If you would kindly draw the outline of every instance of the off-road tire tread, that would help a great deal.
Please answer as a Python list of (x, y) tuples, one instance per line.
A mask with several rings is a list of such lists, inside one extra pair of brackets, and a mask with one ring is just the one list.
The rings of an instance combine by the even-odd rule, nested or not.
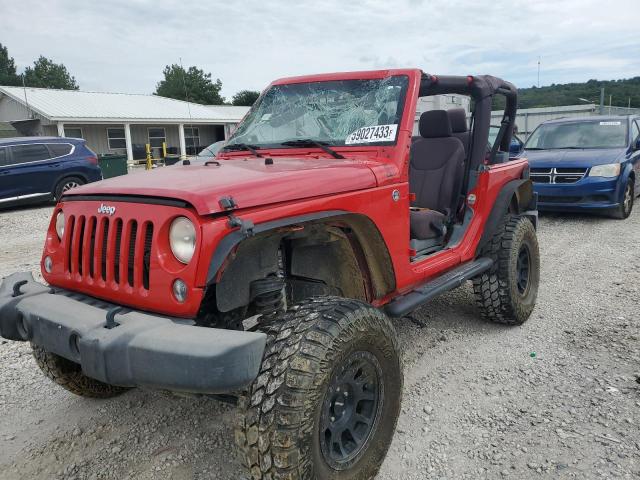
[[(280, 316), (261, 326), (260, 330), (268, 335), (267, 342), (259, 375), (250, 388), (239, 396), (235, 433), (235, 440), (241, 456), (253, 480), (282, 479), (294, 480), (315, 479), (311, 458), (311, 442), (295, 436), (298, 431), (309, 432), (313, 427), (314, 408), (321, 394), (320, 388), (331, 373), (332, 351), (339, 346), (341, 338), (355, 332), (359, 335), (378, 337), (382, 335), (389, 339), (395, 352), (400, 352), (394, 328), (388, 317), (377, 309), (361, 301), (327, 296), (309, 298), (299, 303)], [(356, 315), (365, 308), (367, 315)], [(398, 353), (398, 367), (402, 368), (401, 359)], [(277, 401), (278, 415), (273, 411)], [(376, 471), (380, 466), (372, 466)]]
[(80, 396), (92, 398), (110, 398), (121, 394), (128, 390), (128, 388), (110, 385), (91, 378), (83, 374), (79, 365), (55, 354), (47, 351), (41, 347), (32, 344), (33, 355), (38, 366), (47, 377), (62, 387), (70, 392)]
[[(481, 256), (490, 257), (494, 262), (492, 268), (472, 279), (476, 303), (484, 320), (507, 325), (520, 325), (527, 320), (533, 309), (533, 305), (526, 305), (513, 300), (510, 294), (509, 283), (515, 280), (509, 278), (509, 262), (514, 240), (518, 239), (517, 230), (526, 229), (531, 231), (535, 238), (535, 230), (530, 220), (525, 217), (507, 213), (504, 216), (493, 237), (481, 251)], [(539, 255), (538, 251), (530, 253), (534, 255)]]

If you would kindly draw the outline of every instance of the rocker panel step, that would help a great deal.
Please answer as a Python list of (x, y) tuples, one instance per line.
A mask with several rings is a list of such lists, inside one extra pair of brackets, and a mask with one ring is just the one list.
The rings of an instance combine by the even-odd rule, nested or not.
[(401, 317), (411, 312), (420, 306), (443, 293), (458, 287), (468, 280), (489, 269), (493, 264), (493, 260), (486, 257), (482, 257), (475, 260), (468, 262), (457, 267), (436, 278), (426, 282), (409, 293), (395, 299), (385, 306), (385, 312), (392, 317)]

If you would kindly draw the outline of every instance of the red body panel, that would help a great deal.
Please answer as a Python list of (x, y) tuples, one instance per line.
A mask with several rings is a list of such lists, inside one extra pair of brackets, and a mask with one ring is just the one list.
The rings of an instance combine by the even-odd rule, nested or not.
[[(237, 217), (258, 224), (282, 218), (330, 210), (340, 210), (366, 216), (374, 222), (385, 241), (392, 260), (396, 281), (396, 291), (381, 299), (372, 300), (374, 304), (380, 305), (455, 266), (473, 258), (487, 218), (502, 187), (511, 180), (520, 178), (527, 161), (515, 161), (489, 167), (480, 174), (473, 192), (476, 196), (471, 223), (460, 243), (414, 263), (410, 259), (408, 162), (421, 70), (388, 70), (382, 71), (322, 75), (278, 80), (273, 84), (356, 78), (380, 78), (390, 75), (403, 74), (409, 76), (409, 87), (396, 145), (383, 147), (367, 146), (335, 147), (347, 159), (337, 160), (316, 149), (303, 148), (297, 149), (261, 150), (261, 154), (274, 159), (273, 165), (265, 165), (264, 158), (257, 158), (245, 152), (224, 152), (218, 159), (222, 165), (172, 167), (120, 177), (74, 189), (72, 195), (100, 194), (104, 195), (131, 194), (182, 199), (193, 205), (194, 211), (174, 207), (118, 202), (112, 202), (125, 225), (134, 218), (152, 222), (155, 226), (151, 262), (149, 290), (115, 284), (112, 271), (106, 282), (99, 279), (89, 279), (66, 269), (67, 259), (55, 232), (55, 220), (50, 226), (44, 253), (54, 259), (55, 270), (50, 274), (43, 271), (45, 279), (53, 285), (79, 291), (117, 303), (177, 316), (195, 317), (201, 300), (211, 259), (220, 241), (231, 231), (227, 216), (220, 213), (219, 198), (232, 195), (239, 208), (232, 213)], [(177, 215), (185, 215), (199, 226), (196, 253), (187, 267), (173, 259), (168, 243), (168, 225)], [(68, 216), (94, 215), (101, 201), (68, 201), (60, 205)], [(190, 288), (187, 301), (181, 305), (174, 299), (171, 290), (172, 281), (179, 277), (186, 281)], [(396, 202), (392, 194), (397, 189), (401, 198)], [(110, 240), (108, 247), (113, 251), (115, 242)]]

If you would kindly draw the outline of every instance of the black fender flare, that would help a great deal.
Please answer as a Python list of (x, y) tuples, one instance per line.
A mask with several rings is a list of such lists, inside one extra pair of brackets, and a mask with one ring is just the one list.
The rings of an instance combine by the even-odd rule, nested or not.
[(535, 228), (537, 229), (537, 194), (533, 190), (533, 184), (529, 178), (523, 178), (507, 182), (502, 188), (495, 201), (485, 225), (484, 231), (476, 249), (476, 256), (494, 235), (497, 230), (504, 215), (511, 209), (515, 214), (524, 215), (530, 218)]
[[(241, 229), (237, 229), (226, 235), (220, 242), (216, 248), (210, 262), (207, 277), (207, 284), (213, 283), (218, 272), (226, 259), (234, 248), (242, 241), (248, 237), (247, 232)], [(272, 221), (257, 224), (251, 228), (251, 235), (253, 235), (275, 229), (297, 224), (350, 213), (342, 210), (330, 210), (284, 218)]]

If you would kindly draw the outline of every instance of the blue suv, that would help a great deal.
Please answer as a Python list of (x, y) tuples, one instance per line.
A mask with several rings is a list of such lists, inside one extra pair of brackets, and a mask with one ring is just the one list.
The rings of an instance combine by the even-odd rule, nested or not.
[(84, 139), (52, 137), (19, 137), (15, 138), (0, 139), (0, 208), (14, 205), (59, 199), (63, 192), (80, 185), (103, 179), (96, 154), (87, 147)]
[(525, 143), (523, 155), (528, 158), (534, 189), (538, 194), (538, 210), (575, 211), (599, 211), (621, 219), (627, 218), (631, 213), (636, 195), (640, 193), (640, 116), (597, 116), (593, 117), (554, 120), (543, 123), (534, 131)]

